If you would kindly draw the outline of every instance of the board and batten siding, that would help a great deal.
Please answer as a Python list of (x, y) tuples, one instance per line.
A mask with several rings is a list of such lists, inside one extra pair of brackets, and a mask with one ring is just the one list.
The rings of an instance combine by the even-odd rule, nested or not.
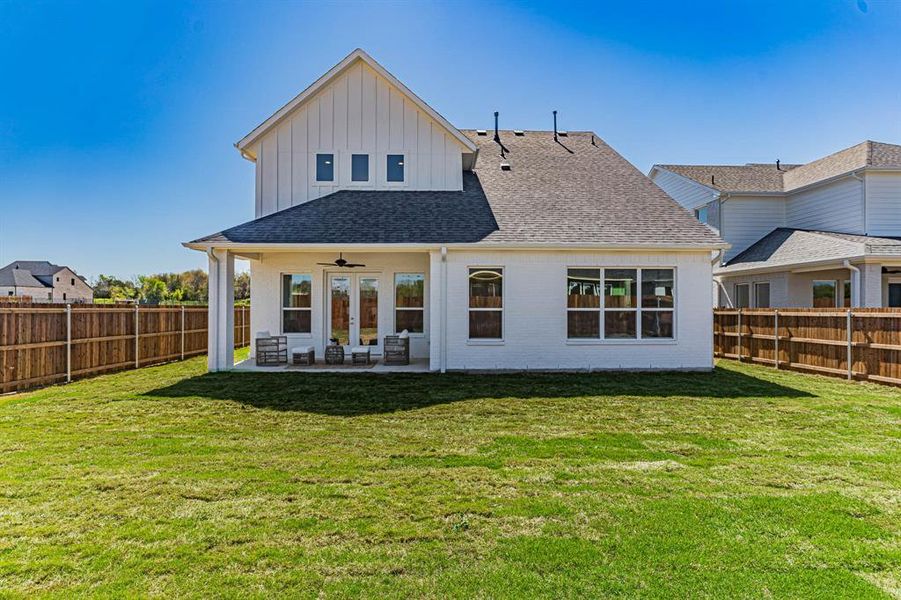
[(877, 236), (889, 236), (894, 237), (901, 236), (901, 172), (893, 172), (889, 173), (866, 173), (866, 216), (867, 224), (866, 231), (868, 235)]
[(725, 259), (729, 260), (777, 228), (785, 225), (785, 201), (779, 197), (745, 197), (730, 197), (721, 204), (721, 233), (732, 246), (725, 254)]
[[(357, 62), (303, 104), (263, 137), (256, 146), (256, 218), (324, 196), (342, 189), (462, 190), (462, 154), (466, 149), (441, 125), (419, 109), (414, 102), (363, 62)], [(320, 153), (335, 153), (335, 183), (315, 182), (315, 154)], [(370, 184), (362, 184), (350, 182), (350, 154), (369, 154)], [(386, 159), (388, 153), (404, 155), (405, 182), (401, 184), (386, 182)]]
[[(448, 370), (543, 369), (712, 369), (712, 314), (710, 296), (712, 276), (709, 252), (635, 252), (473, 251), (460, 250), (447, 253), (447, 306), (446, 325), (440, 322), (441, 257), (439, 252), (432, 252), (432, 347), (429, 362), (433, 370), (440, 368), (441, 350), (446, 347)], [(622, 340), (592, 341), (567, 339), (567, 300), (566, 287), (567, 267), (604, 267), (675, 268), (676, 288), (675, 340)], [(503, 342), (468, 340), (468, 269), (474, 266), (503, 267)], [(445, 343), (437, 333), (443, 329), (448, 337)]]
[(862, 182), (850, 176), (825, 185), (819, 185), (803, 191), (789, 194), (786, 203), (786, 227), (828, 231), (858, 234), (865, 234), (864, 221), (863, 186)]

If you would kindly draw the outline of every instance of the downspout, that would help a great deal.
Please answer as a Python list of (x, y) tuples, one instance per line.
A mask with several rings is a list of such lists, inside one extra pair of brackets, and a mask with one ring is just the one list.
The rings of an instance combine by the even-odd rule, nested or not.
[(440, 373), (446, 373), (447, 365), (447, 314), (448, 310), (447, 305), (447, 247), (442, 245), (441, 250), (442, 272), (442, 298), (441, 302), (442, 310), (442, 325), (441, 350)]
[[(211, 322), (213, 320), (208, 318), (207, 328), (212, 328), (213, 338), (213, 348), (208, 348), (208, 352), (213, 351), (215, 359), (214, 363), (216, 367), (215, 370), (219, 372), (219, 341), (218, 337), (219, 331), (218, 323), (219, 315), (219, 311), (218, 301), (215, 305), (215, 310), (216, 322)], [(214, 263), (217, 274), (216, 282), (218, 287), (219, 266), (220, 260), (215, 256), (213, 248), (208, 248), (207, 253), (210, 260)], [(210, 300), (210, 293), (209, 280), (211, 279), (208, 275), (208, 312), (214, 305)]]
[(843, 262), (843, 266), (851, 271), (851, 307), (860, 307), (860, 269), (852, 264), (846, 258)]
[[(714, 282), (716, 283), (718, 287), (723, 293), (727, 302), (728, 308), (734, 308), (732, 301), (723, 283), (718, 279), (714, 278)], [(721, 264), (722, 257), (724, 256), (724, 250), (720, 248), (716, 253), (712, 261), (711, 262), (712, 266), (716, 266), (718, 262)]]

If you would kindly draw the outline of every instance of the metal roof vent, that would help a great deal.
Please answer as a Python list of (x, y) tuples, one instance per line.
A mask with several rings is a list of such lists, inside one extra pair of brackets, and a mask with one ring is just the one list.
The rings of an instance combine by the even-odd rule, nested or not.
[(476, 132), (478, 136), (486, 136), (487, 134), (487, 130), (481, 129), (477, 129)]
[(568, 137), (568, 132), (566, 131), (558, 131), (557, 134), (558, 136), (563, 137)]
[(524, 136), (524, 131), (522, 130), (514, 130), (514, 135), (517, 136)]
[(504, 171), (509, 171), (511, 170), (511, 166), (510, 164), (506, 162), (502, 162), (500, 165), (501, 170)]

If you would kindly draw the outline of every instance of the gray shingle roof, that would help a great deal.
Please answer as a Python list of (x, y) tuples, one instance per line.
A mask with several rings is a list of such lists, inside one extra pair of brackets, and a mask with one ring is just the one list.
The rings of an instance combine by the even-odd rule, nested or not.
[(31, 272), (25, 269), (0, 269), (0, 286), (19, 287), (46, 287), (46, 284), (34, 277)]
[[(511, 131), (500, 132), (505, 149), (503, 158), (492, 133), (481, 137), (473, 130), (463, 132), (481, 148), (474, 173), (464, 173), (463, 192), (344, 190), (199, 239), (192, 243), (525, 243), (615, 245), (723, 245), (721, 240), (604, 142), (589, 132), (572, 132), (555, 142), (551, 131), (529, 131), (518, 137)], [(501, 162), (510, 164), (510, 170), (501, 170)]]
[(717, 269), (715, 274), (726, 274), (751, 269), (785, 267), (800, 264), (860, 257), (865, 255), (876, 256), (901, 256), (901, 238), (888, 238), (823, 231), (816, 231), (785, 228), (777, 228), (729, 261), (726, 265)]
[(799, 165), (780, 165), (782, 170), (777, 170), (774, 164), (724, 165), (655, 165), (707, 186), (722, 191), (771, 192), (783, 192), (783, 176), (786, 171), (795, 168)]
[(718, 190), (730, 192), (786, 192), (865, 167), (884, 168), (901, 168), (901, 145), (870, 141), (866, 141), (809, 163), (800, 165), (782, 164), (778, 171), (773, 164), (724, 165), (655, 165)]

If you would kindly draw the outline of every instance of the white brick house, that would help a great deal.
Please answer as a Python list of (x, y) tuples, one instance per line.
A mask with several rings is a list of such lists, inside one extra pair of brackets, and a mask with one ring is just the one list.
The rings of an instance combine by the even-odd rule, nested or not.
[(255, 220), (184, 244), (210, 255), (210, 370), (233, 367), (232, 279), (235, 256), (251, 260), (251, 328), (289, 336), (290, 344), (314, 345), (318, 357), (331, 340), (347, 346), (366, 345), (378, 356), (385, 335), (405, 329), (412, 335), (411, 353), (435, 371), (482, 369), (704, 369), (712, 368), (712, 317), (709, 305), (712, 254), (727, 246), (592, 132), (458, 130), (360, 49), (356, 50), (235, 145), (256, 168)]
[(46, 261), (15, 261), (0, 269), (0, 297), (29, 297), (35, 302), (93, 302), (93, 290), (89, 284), (69, 267), (56, 265)]

